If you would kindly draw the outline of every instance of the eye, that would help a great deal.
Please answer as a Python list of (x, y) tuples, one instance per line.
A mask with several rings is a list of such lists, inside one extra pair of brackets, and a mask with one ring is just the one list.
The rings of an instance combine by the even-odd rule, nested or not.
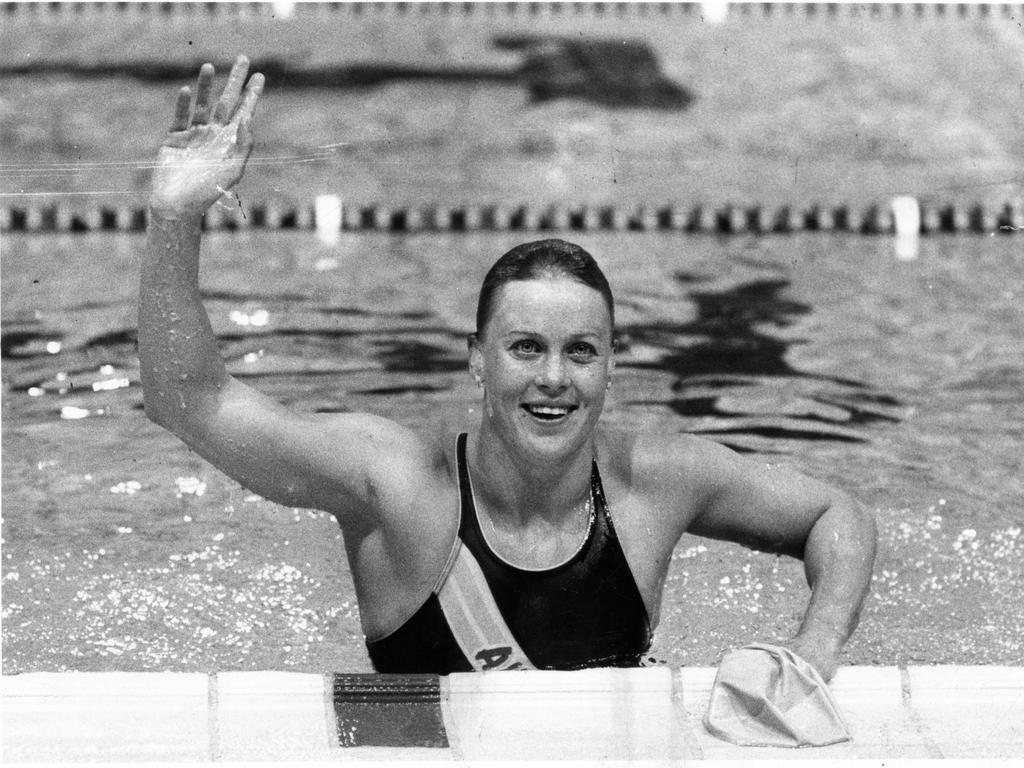
[(598, 353), (594, 346), (585, 342), (576, 342), (569, 346), (568, 353), (571, 358), (579, 362), (587, 362), (597, 357)]
[(511, 344), (510, 349), (513, 354), (520, 356), (531, 356), (541, 353), (541, 347), (537, 342), (531, 339), (521, 339)]

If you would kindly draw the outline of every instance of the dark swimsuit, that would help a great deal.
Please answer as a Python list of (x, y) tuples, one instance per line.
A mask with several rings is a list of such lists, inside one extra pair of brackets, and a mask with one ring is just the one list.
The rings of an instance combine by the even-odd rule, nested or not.
[[(595, 509), (588, 536), (578, 552), (566, 562), (548, 570), (527, 570), (512, 566), (492, 551), (484, 539), (475, 509), (466, 460), (466, 435), (461, 433), (456, 444), (461, 505), (458, 537), (478, 562), (502, 616), (527, 657), (540, 669), (573, 669), (602, 666), (638, 666), (652, 639), (646, 608), (614, 530), (607, 507), (596, 462), (592, 466), (591, 484)], [(440, 583), (414, 615), (394, 632), (366, 644), (374, 668), (381, 673), (444, 673), (472, 671), (448, 624), (438, 598)]]

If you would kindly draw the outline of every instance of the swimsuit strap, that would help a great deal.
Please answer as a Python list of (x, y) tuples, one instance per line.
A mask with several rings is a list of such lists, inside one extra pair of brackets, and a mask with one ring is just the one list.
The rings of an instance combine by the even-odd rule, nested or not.
[(596, 460), (592, 460), (590, 483), (590, 497), (591, 505), (586, 534), (575, 550), (563, 562), (544, 568), (528, 568), (509, 561), (497, 553), (489, 543), (481, 525), (478, 513), (466, 455), (467, 433), (460, 433), (457, 443), (457, 460), (460, 496), (460, 509), (459, 536), (465, 541), (474, 541), (483, 549), (483, 553), (502, 565), (520, 572), (533, 573), (544, 573), (566, 567), (580, 558), (594, 541), (599, 525), (610, 527), (610, 519)]
[[(533, 669), (534, 665), (522, 650), (504, 619), (475, 557), (457, 535), (453, 549), (435, 592), (448, 625), (464, 656), (477, 671), (500, 669)], [(460, 492), (469, 479), (465, 466), (465, 434), (460, 434), (457, 446)], [(463, 514), (461, 499), (465, 497), (460, 493), (460, 528)]]
[(483, 669), (515, 668), (572, 669), (597, 666), (636, 666), (651, 644), (650, 624), (644, 602), (614, 530), (595, 460), (590, 483), (595, 507), (595, 523), (579, 554), (563, 565), (543, 571), (526, 571), (500, 560), (485, 544), (475, 515), (467, 514), (473, 503), (465, 457), (467, 437), (460, 435), (455, 447), (460, 490), (459, 533), (454, 537), (443, 577), (417, 611), (403, 625), (386, 637), (366, 642), (376, 671), (397, 673), (426, 672), (445, 674)]

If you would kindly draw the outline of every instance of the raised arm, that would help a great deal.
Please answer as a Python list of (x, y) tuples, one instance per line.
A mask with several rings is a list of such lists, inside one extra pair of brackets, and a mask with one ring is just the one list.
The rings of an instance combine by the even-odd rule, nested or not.
[(283, 504), (323, 509), (354, 525), (371, 524), (382, 485), (391, 485), (394, 473), (410, 470), (406, 458), (421, 467), (420, 443), (411, 434), (387, 420), (359, 413), (327, 417), (293, 412), (228, 375), (201, 299), (198, 280), (202, 214), (239, 180), (253, 145), (252, 116), (263, 87), (263, 76), (255, 74), (246, 82), (248, 60), (239, 56), (217, 103), (212, 103), (213, 66), (206, 64), (200, 70), (193, 107), (188, 87), (178, 94), (172, 126), (159, 152), (150, 201), (148, 237), (141, 278), (138, 334), (141, 377), (147, 416), (174, 433), (215, 466), (263, 496)]

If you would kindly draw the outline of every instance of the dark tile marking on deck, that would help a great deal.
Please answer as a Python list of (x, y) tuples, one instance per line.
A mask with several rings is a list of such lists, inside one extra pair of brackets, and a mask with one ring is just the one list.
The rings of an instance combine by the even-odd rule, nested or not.
[(332, 681), (332, 698), (338, 745), (344, 747), (378, 746), (383, 747), (413, 747), (446, 748), (450, 746), (441, 711), (440, 677), (433, 675), (393, 675), (334, 673)]

